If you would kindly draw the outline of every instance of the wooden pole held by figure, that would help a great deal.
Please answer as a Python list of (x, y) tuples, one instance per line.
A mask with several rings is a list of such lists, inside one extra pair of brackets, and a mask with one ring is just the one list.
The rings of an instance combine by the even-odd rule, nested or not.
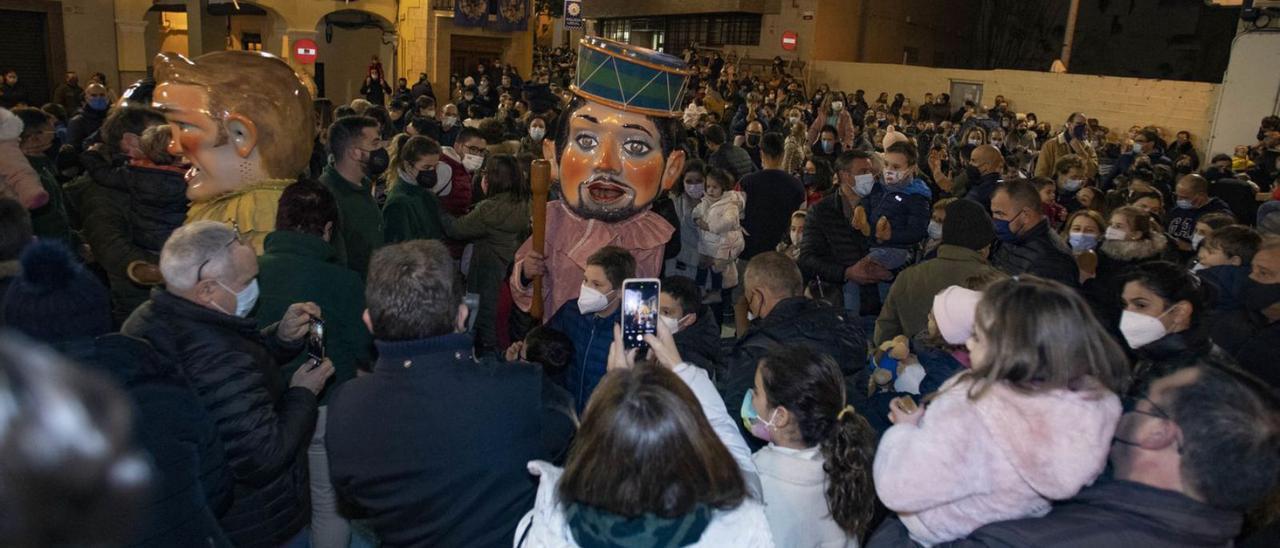
[[(550, 188), (551, 170), (551, 163), (546, 160), (541, 159), (533, 161), (531, 168), (531, 188), (533, 197), (531, 207), (532, 233), (532, 250), (540, 254), (545, 254), (546, 208)], [(533, 296), (529, 312), (534, 319), (540, 321), (544, 318), (543, 276), (539, 274), (533, 277)]]

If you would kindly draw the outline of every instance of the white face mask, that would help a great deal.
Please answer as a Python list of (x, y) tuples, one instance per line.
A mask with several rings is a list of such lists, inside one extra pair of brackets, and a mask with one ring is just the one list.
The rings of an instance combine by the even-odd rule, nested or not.
[(530, 138), (536, 141), (540, 140), (544, 137), (546, 132), (545, 128), (537, 127), (530, 127), (529, 132)]
[(800, 244), (803, 233), (802, 231), (790, 231), (790, 236), (793, 246), (797, 246)]
[(908, 181), (908, 177), (907, 172), (903, 171), (886, 169), (883, 173), (883, 177), (886, 185), (896, 185)]
[(1105, 239), (1110, 240), (1124, 240), (1128, 239), (1128, 232), (1122, 229), (1111, 227), (1107, 227), (1105, 234)]
[(936, 221), (931, 221), (928, 226), (928, 238), (935, 240), (941, 240), (943, 232), (943, 224)]
[(1191, 241), (1193, 249), (1198, 249), (1200, 245), (1204, 240), (1205, 236), (1197, 233), (1193, 235)]
[(704, 196), (705, 190), (705, 184), (700, 183), (696, 184), (687, 184), (685, 187), (686, 194), (691, 198), (695, 200), (699, 200)]
[(1131, 311), (1123, 311), (1120, 323), (1120, 329), (1126, 341), (1132, 349), (1138, 349), (1164, 337), (1168, 332), (1166, 328), (1160, 319), (1173, 309), (1169, 308), (1158, 317), (1154, 317)]
[(860, 196), (865, 197), (869, 195), (873, 189), (875, 184), (875, 180), (874, 175), (869, 174), (854, 175), (855, 188), (854, 189), (856, 194)]
[(442, 120), (442, 126), (446, 129), (452, 128), (457, 122), (458, 118), (455, 116), (445, 115)]
[(843, 108), (843, 103), (839, 101), (832, 101), (831, 106), (833, 111), (838, 112), (842, 110)]
[(259, 295), (259, 288), (257, 279), (255, 278), (244, 288), (239, 292), (234, 291), (220, 281), (215, 280), (216, 283), (236, 298), (236, 305), (234, 314), (223, 309), (215, 302), (210, 303), (223, 313), (230, 314), (243, 318), (247, 317), (257, 302)]
[(608, 294), (602, 293), (584, 284), (581, 288), (578, 302), (578, 306), (581, 314), (585, 315), (599, 312), (603, 310), (608, 306), (609, 302)]
[(1075, 192), (1082, 188), (1085, 181), (1082, 179), (1066, 179), (1063, 184), (1064, 190), (1071, 192)]
[(482, 167), (485, 158), (482, 156), (471, 154), (465, 154), (462, 160), (464, 168), (470, 173), (474, 173)]
[(663, 323), (667, 328), (668, 331), (673, 335), (681, 330), (680, 323), (684, 318), (677, 319), (668, 317), (663, 315), (659, 315), (659, 321)]
[(800, 122), (800, 117), (796, 116), (792, 116), (788, 118), (789, 123), (792, 125), (796, 124)]

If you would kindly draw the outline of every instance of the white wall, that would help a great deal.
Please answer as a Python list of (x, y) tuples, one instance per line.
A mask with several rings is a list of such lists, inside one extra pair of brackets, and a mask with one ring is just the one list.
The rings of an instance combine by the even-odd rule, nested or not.
[(1227, 72), (1221, 87), (1209, 144), (1209, 154), (1232, 153), (1235, 145), (1256, 143), (1256, 134), (1261, 119), (1266, 116), (1280, 113), (1280, 31), (1240, 33), (1234, 41)]

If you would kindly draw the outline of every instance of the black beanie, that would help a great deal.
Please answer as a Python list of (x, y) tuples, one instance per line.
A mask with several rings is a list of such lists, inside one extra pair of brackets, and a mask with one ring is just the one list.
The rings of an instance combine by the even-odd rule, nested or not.
[(990, 245), (995, 237), (995, 233), (991, 217), (978, 202), (966, 199), (958, 199), (946, 207), (946, 215), (943, 225), (942, 244), (954, 245), (974, 250), (980, 250)]
[(50, 241), (40, 241), (27, 246), (20, 258), (22, 274), (12, 282), (3, 300), (3, 324), (18, 329), (31, 337), (46, 343), (56, 343), (75, 339), (96, 337), (112, 331), (109, 294), (103, 284), (77, 262), (62, 243)]

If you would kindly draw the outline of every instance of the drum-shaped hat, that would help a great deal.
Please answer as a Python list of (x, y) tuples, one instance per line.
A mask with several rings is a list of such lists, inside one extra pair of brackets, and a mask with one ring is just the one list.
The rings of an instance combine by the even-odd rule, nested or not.
[(585, 99), (623, 110), (651, 116), (666, 117), (680, 116), (683, 96), (693, 73), (680, 58), (651, 50), (598, 37), (585, 37), (580, 40), (576, 79), (573, 88), (574, 93)]

